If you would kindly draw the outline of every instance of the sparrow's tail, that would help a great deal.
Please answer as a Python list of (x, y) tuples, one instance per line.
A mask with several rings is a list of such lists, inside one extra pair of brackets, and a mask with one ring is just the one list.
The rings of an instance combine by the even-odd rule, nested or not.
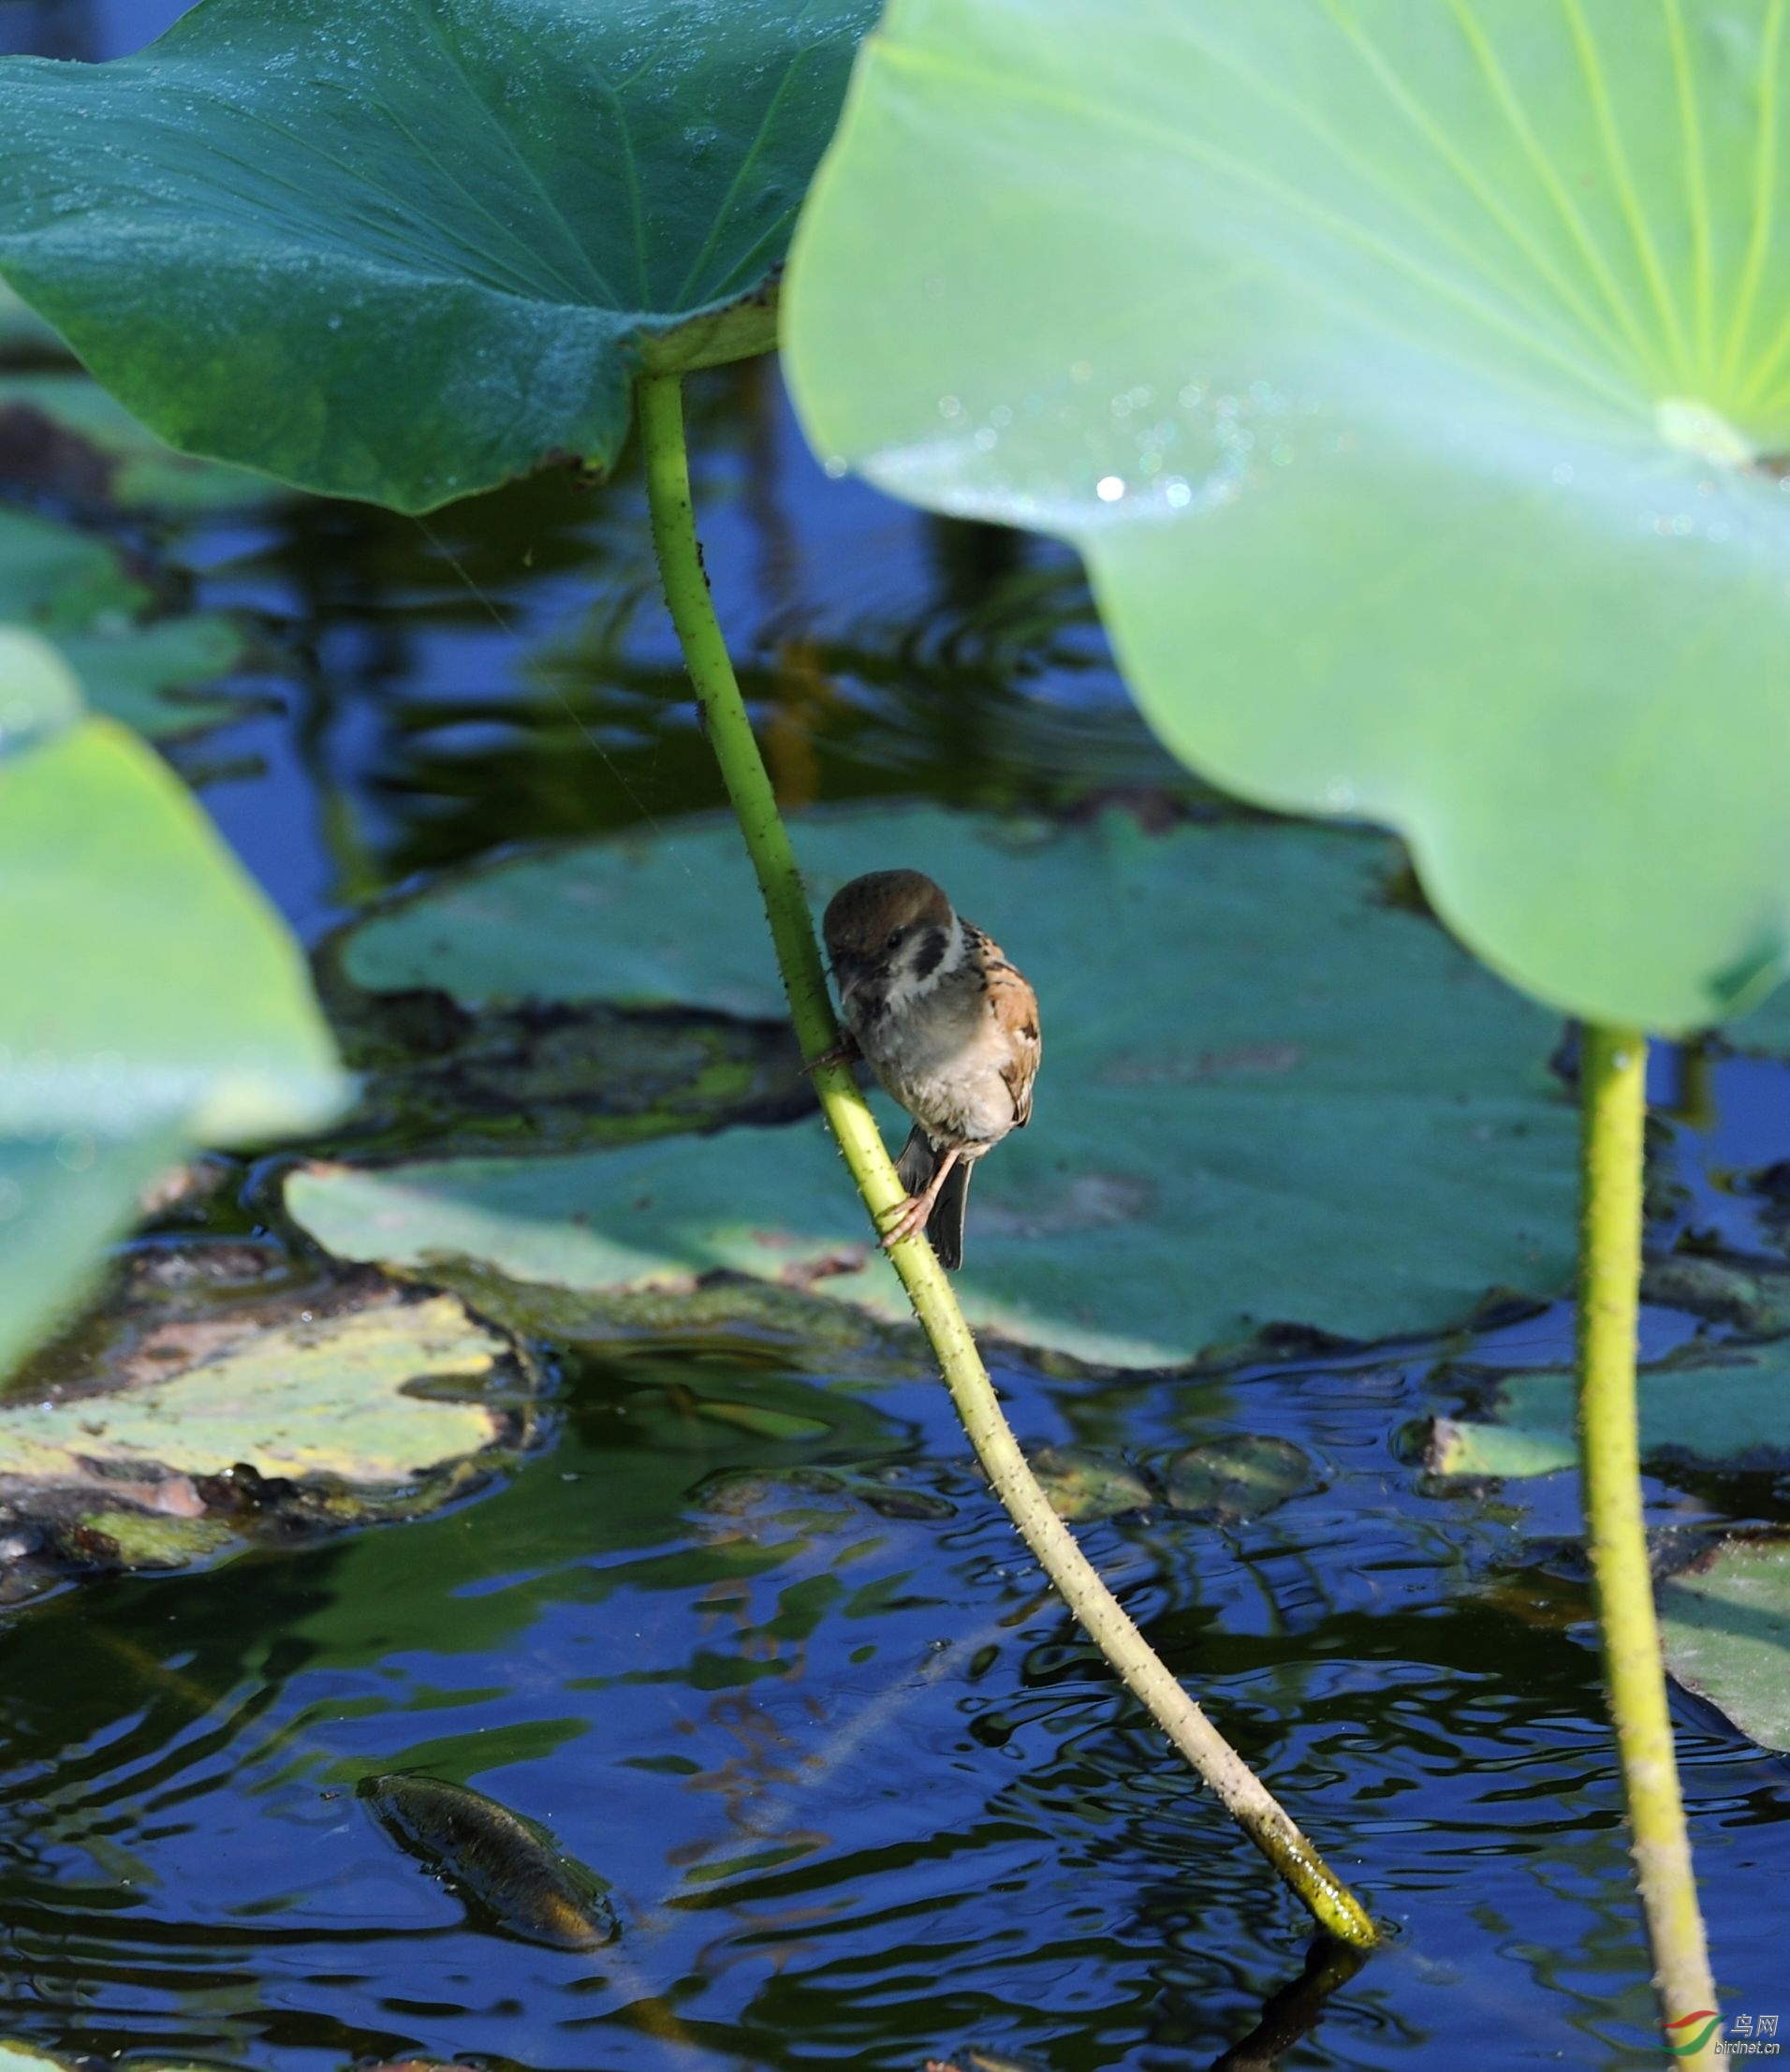
[[(926, 1229), (942, 1267), (955, 1271), (961, 1263), (967, 1191), (975, 1161), (961, 1158), (946, 1176), (928, 1219)], [(897, 1171), (900, 1182), (910, 1197), (923, 1192), (931, 1181), (939, 1159), (922, 1128), (916, 1124), (898, 1161)]]

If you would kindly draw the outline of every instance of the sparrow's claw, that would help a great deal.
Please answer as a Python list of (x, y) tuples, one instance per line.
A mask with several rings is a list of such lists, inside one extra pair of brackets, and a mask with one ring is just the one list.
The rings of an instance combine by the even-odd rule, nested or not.
[(883, 1215), (880, 1242), (886, 1251), (925, 1227), (932, 1206), (932, 1198), (930, 1193), (909, 1197)]

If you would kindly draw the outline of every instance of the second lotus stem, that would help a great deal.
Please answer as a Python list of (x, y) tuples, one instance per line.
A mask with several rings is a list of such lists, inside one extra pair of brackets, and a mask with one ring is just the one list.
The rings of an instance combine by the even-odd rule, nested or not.
[(1584, 1502), (1608, 1696), (1633, 1840), (1633, 1850), (1667, 2043), (1679, 2063), (1700, 2068), (1721, 2065), (1721, 2035), (1679, 1783), (1641, 1503), (1636, 1367), (1641, 1248), (1647, 1041), (1637, 1031), (1590, 1025), (1583, 1033), (1580, 1062), (1582, 1124), (1579, 1334), (1579, 1443)]

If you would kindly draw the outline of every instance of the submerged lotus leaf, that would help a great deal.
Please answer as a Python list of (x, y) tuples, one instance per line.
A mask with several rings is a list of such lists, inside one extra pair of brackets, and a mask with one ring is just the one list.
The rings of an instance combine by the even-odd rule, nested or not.
[(264, 504), (281, 492), (266, 477), (177, 453), (140, 424), (95, 380), (75, 369), (0, 375), (0, 473), (84, 504), (91, 502), (191, 517)]
[(1164, 1471), (1165, 1492), (1170, 1507), (1228, 1524), (1262, 1516), (1314, 1485), (1317, 1474), (1310, 1456), (1293, 1442), (1269, 1434), (1232, 1434), (1198, 1444), (1174, 1456)]
[(1405, 832), (1437, 910), (1481, 956), (1544, 1000), (1592, 1020), (1680, 1032), (1740, 1013), (1790, 968), (1790, 242), (1778, 232), (1790, 42), (1780, 0), (1636, 8), (1630, 0), (1199, 0), (1119, 10), (1098, 0), (895, 0), (866, 54), (791, 254), (785, 365), (815, 449), (917, 504), (1062, 535), (1081, 549), (1126, 679), (1160, 736), (1196, 770), (1271, 807), (1378, 819)]
[(421, 511), (562, 457), (608, 465), (626, 434), (636, 372), (701, 366), (766, 350), (775, 342), (774, 285), (795, 213), (837, 114), (854, 46), (875, 10), (866, 0), (738, 0), (658, 9), (548, 0), (203, 0), (140, 55), (96, 66), (14, 58), (0, 65), (0, 268), (136, 416), (176, 447), (250, 465), (301, 486)]
[[(1772, 1344), (1642, 1370), (1637, 1376), (1642, 1456), (1656, 1462), (1681, 1456), (1706, 1467), (1781, 1470), (1790, 1459), (1790, 1344)], [(1437, 1420), (1428, 1463), (1438, 1473), (1508, 1477), (1543, 1475), (1571, 1466), (1577, 1461), (1575, 1437), (1576, 1379), (1568, 1372), (1534, 1371), (1502, 1377), (1497, 1401), (1484, 1418)]]
[(250, 654), (248, 638), (240, 623), (213, 613), (170, 617), (113, 631), (68, 633), (58, 643), (80, 677), (92, 707), (152, 740), (165, 742), (241, 718), (257, 707), (253, 698), (210, 686), (245, 666)]
[(712, 1128), (732, 1120), (783, 1121), (812, 1110), (816, 1104), (789, 1026), (685, 1011), (636, 1013), (593, 1003), (490, 1007), (463, 1015), (435, 997), (411, 994), (387, 1004), (337, 990), (331, 1001), (350, 1062), (367, 1067), (362, 1101), (337, 1139), (360, 1155), (424, 1153), (447, 1143), (458, 1151), (562, 1151), (633, 1141), (682, 1129)]
[(1749, 1337), (1770, 1338), (1790, 1331), (1790, 1268), (1765, 1260), (1700, 1254), (1675, 1254), (1644, 1265), (1640, 1298), (1647, 1303), (1680, 1310)]
[(0, 508), (0, 621), (14, 621), (50, 632), (79, 676), (90, 705), (151, 737), (170, 738), (241, 715), (245, 701), (201, 686), (243, 666), (249, 646), (242, 625), (216, 614), (176, 615), (139, 625), (135, 617), (150, 601), (149, 588), (133, 574), (117, 547), (66, 524)]
[[(1492, 1288), (1554, 1291), (1572, 1262), (1573, 1113), (1545, 1066), (1557, 1034), (1550, 1020), (1471, 964), (1432, 925), (1383, 897), (1397, 850), (1380, 838), (1253, 823), (1183, 827), (1152, 837), (1119, 816), (1066, 833), (1014, 833), (931, 810), (863, 812), (798, 822), (794, 837), (816, 904), (860, 870), (923, 862), (1031, 976), (1041, 1000), (1046, 1051), (1034, 1121), (985, 1161), (972, 1192), (967, 1262), (957, 1283), (973, 1321), (1015, 1341), (1128, 1366), (1178, 1362), (1284, 1319), (1365, 1339), (1457, 1322)], [(581, 1157), (459, 1159), (297, 1174), (286, 1199), (310, 1232), (339, 1256), (418, 1269), (438, 1260), (476, 1260), (512, 1280), (595, 1292), (678, 1287), (723, 1267), (905, 1318), (905, 1298), (873, 1246), (829, 1138), (819, 1123), (673, 1139)], [(356, 934), (344, 958), (357, 982), (507, 1000), (606, 992), (765, 1015), (779, 1010), (776, 972), (734, 827), (680, 829), (658, 844), (611, 843), (505, 860), (380, 917)]]
[(1712, 1552), (1664, 1582), (1658, 1596), (1662, 1636), (1667, 1669), (1679, 1683), (1714, 1705), (1744, 1734), (1765, 1748), (1790, 1754), (1790, 1538), (1777, 1535), (1727, 1537)]
[(117, 549), (94, 536), (44, 518), (0, 507), (0, 621), (27, 623), (51, 634), (92, 630), (97, 624), (121, 627), (149, 600), (148, 587), (128, 572)]
[(77, 1396), (51, 1403), (0, 1409), (0, 1446), (7, 1477), (56, 1484), (88, 1481), (95, 1471), (147, 1470), (214, 1477), (244, 1464), (265, 1477), (327, 1477), (349, 1483), (391, 1485), (492, 1446), (501, 1434), (498, 1415), (482, 1403), (441, 1402), (405, 1391), (423, 1377), (483, 1376), (507, 1350), (507, 1342), (473, 1321), (454, 1297), (439, 1296), (418, 1302), (393, 1302), (250, 1333), (214, 1354), (115, 1394)]
[(1069, 1522), (1095, 1522), (1150, 1507), (1158, 1501), (1156, 1492), (1143, 1475), (1116, 1453), (1094, 1447), (1047, 1446), (1030, 1453), (1031, 1467), (1057, 1516)]
[(232, 1527), (222, 1519), (168, 1517), (139, 1510), (102, 1507), (103, 1500), (95, 1494), (92, 1509), (51, 1534), (51, 1545), (56, 1556), (83, 1569), (126, 1569), (134, 1571), (190, 1567), (229, 1549), (237, 1538)]

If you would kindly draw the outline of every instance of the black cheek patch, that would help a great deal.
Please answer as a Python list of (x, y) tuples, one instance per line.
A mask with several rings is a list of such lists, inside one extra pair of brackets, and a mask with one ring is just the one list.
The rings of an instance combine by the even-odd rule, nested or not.
[(923, 980), (928, 978), (937, 970), (945, 956), (947, 945), (947, 937), (943, 930), (936, 927), (930, 929), (917, 949), (913, 960), (913, 969), (916, 978)]

